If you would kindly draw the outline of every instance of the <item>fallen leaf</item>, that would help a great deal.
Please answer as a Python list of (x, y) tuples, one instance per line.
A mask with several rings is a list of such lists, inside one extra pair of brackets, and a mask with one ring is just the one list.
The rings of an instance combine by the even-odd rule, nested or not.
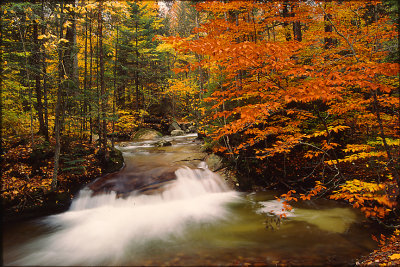
[(395, 260), (400, 259), (400, 254), (399, 253), (395, 253), (397, 254), (394, 254), (388, 257), (392, 260)]

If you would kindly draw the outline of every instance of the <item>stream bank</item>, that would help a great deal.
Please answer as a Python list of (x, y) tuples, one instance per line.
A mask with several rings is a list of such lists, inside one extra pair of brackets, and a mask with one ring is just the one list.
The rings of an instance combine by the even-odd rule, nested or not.
[(57, 189), (52, 191), (51, 186), (54, 161), (54, 153), (50, 148), (50, 144), (38, 137), (33, 145), (26, 141), (26, 138), (22, 138), (13, 140), (7, 144), (6, 151), (1, 165), (4, 176), (2, 179), (2, 223), (9, 223), (58, 213), (66, 211), (69, 207), (73, 198), (74, 198), (81, 188), (95, 179), (100, 176), (120, 170), (123, 166), (124, 160), (121, 152), (110, 147), (110, 157), (108, 162), (104, 162), (102, 155), (99, 154), (95, 144), (86, 142), (71, 140), (67, 140), (64, 144), (60, 160), (60, 165), (58, 177)]

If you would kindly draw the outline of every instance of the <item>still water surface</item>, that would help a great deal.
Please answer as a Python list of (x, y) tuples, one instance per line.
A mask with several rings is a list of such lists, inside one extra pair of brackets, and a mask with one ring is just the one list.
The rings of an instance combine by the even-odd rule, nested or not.
[(370, 234), (375, 231), (363, 222), (363, 217), (355, 210), (331, 201), (322, 200), (297, 203), (287, 217), (279, 222), (276, 215), (281, 212), (282, 205), (274, 199), (274, 192), (240, 193), (229, 189), (218, 175), (210, 171), (204, 163), (200, 161), (199, 144), (194, 141), (195, 135), (168, 139), (174, 144), (170, 147), (155, 147), (153, 141), (121, 144), (126, 164), (123, 170), (109, 179), (115, 181), (120, 179), (126, 182), (132, 177), (138, 178), (138, 173), (150, 177), (164, 168), (169, 170), (174, 168), (177, 179), (166, 183), (163, 187), (146, 194), (138, 193), (125, 194), (118, 197), (114, 192), (93, 195), (91, 190), (87, 188), (82, 190), (67, 212), (3, 227), (3, 259), (5, 265), (125, 265), (129, 266), (158, 265), (229, 265), (247, 262), (259, 264), (291, 263), (305, 265), (346, 264), (377, 247)]

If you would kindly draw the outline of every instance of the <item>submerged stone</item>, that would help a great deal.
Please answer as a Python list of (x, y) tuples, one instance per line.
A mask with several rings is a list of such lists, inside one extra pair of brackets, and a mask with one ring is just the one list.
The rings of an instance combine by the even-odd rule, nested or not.
[(180, 136), (185, 135), (185, 132), (182, 130), (173, 130), (171, 133), (172, 136)]
[(160, 147), (172, 146), (172, 143), (169, 141), (163, 140), (158, 141), (155, 145), (155, 146)]

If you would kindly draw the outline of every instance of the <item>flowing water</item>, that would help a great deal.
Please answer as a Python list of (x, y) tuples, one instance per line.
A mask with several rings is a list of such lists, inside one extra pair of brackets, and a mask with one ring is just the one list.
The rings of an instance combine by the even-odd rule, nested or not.
[[(240, 193), (229, 189), (218, 175), (210, 171), (201, 159), (205, 155), (199, 152), (199, 144), (194, 141), (195, 135), (189, 135), (184, 137), (168, 138), (174, 144), (170, 147), (155, 147), (153, 141), (122, 144), (120, 148), (123, 152), (126, 164), (122, 171), (99, 179), (93, 183), (91, 188), (82, 189), (67, 212), (3, 227), (3, 259), (5, 265), (97, 265), (125, 265), (129, 266), (156, 265), (229, 265), (245, 263), (266, 264), (284, 263), (305, 265), (346, 264), (377, 247), (371, 239), (372, 230), (363, 220), (361, 215), (351, 208), (329, 201), (310, 201), (297, 204), (292, 211), (286, 213), (286, 218), (279, 220), (283, 205), (274, 199), (274, 192), (250, 193)], [(130, 186), (142, 189), (129, 192), (124, 189)], [(163, 180), (156, 180), (167, 172)], [(171, 179), (171, 172), (175, 174), (176, 179)], [(113, 187), (116, 191), (102, 190)]]

